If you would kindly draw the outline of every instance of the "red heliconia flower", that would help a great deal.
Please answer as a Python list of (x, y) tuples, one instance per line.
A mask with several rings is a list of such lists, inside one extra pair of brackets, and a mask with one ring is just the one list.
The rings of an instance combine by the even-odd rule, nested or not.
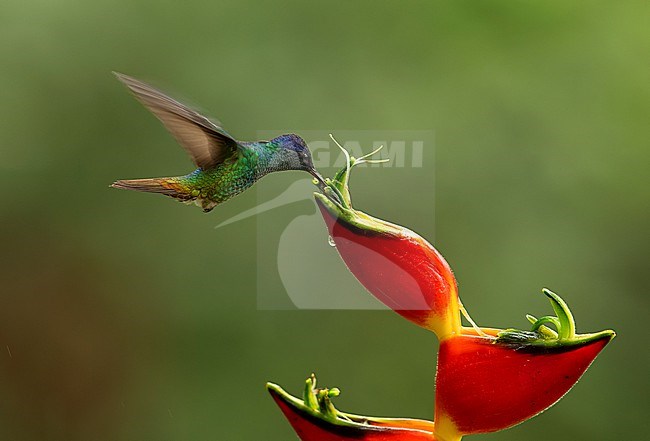
[(551, 406), (567, 393), (610, 340), (612, 336), (605, 335), (581, 344), (545, 348), (531, 345), (515, 348), (502, 344), (495, 344), (494, 339), (469, 335), (462, 335), (443, 341), (439, 350), (436, 389), (436, 421), (449, 421), (455, 433), (470, 434), (498, 431), (520, 423), (538, 414)]
[(379, 418), (359, 416), (338, 411), (331, 402), (331, 398), (339, 394), (339, 390), (335, 388), (329, 389), (316, 389), (316, 377), (312, 374), (306, 381), (302, 400), (290, 395), (279, 386), (271, 383), (266, 384), (268, 390), (302, 441), (340, 441), (353, 440), (376, 441), (436, 441), (433, 432), (433, 423), (425, 420), (392, 418)]
[[(604, 331), (592, 334), (575, 334), (574, 319), (568, 307), (560, 297), (548, 290), (543, 291), (549, 297), (558, 317), (545, 316), (540, 319), (527, 315), (533, 325), (531, 331), (464, 328), (463, 333), (444, 340), (440, 345), (436, 378), (435, 420), (439, 433), (451, 433), (459, 435), (493, 432), (507, 428), (522, 422), (540, 413), (554, 404), (571, 389), (600, 352), (615, 335), (613, 331)], [(543, 324), (552, 322), (557, 328), (557, 333)]]
[[(486, 328), (463, 328), (460, 334), (446, 338), (441, 342), (436, 377), (435, 422), (410, 419), (364, 417), (339, 411), (331, 404), (331, 398), (339, 394), (338, 389), (316, 389), (316, 380), (313, 375), (307, 380), (303, 400), (292, 397), (275, 384), (267, 384), (268, 389), (302, 441), (338, 441), (359, 439), (408, 441), (420, 440), (457, 441), (464, 435), (498, 431), (520, 423), (538, 414), (554, 404), (575, 384), (600, 352), (615, 335), (613, 330), (590, 334), (575, 334), (574, 319), (566, 304), (554, 293), (545, 289), (558, 317), (547, 316), (539, 319), (527, 316), (533, 324), (531, 332), (511, 329), (501, 330)], [(545, 326), (546, 322), (557, 326), (557, 332)]]
[(350, 169), (359, 164), (372, 161), (361, 158), (350, 158), (349, 165), (338, 173), (322, 193), (315, 193), (316, 200), (337, 250), (350, 270), (369, 292), (386, 305), (410, 321), (434, 332), (441, 338), (461, 332), (461, 324), (458, 312), (460, 306), (458, 298), (456, 281), (449, 265), (438, 251), (418, 234), (408, 229), (368, 215), (352, 208), (347, 187)]
[[(556, 315), (537, 318), (526, 315), (532, 325), (531, 330), (480, 328), (466, 314), (458, 297), (456, 281), (448, 264), (432, 245), (412, 231), (373, 217), (352, 208), (347, 184), (351, 167), (369, 160), (349, 158), (348, 165), (314, 195), (337, 250), (350, 270), (371, 294), (405, 318), (436, 333), (440, 341), (436, 379), (435, 423), (419, 420), (370, 418), (340, 412), (331, 405), (330, 397), (338, 395), (338, 390), (316, 389), (314, 376), (308, 379), (303, 401), (293, 398), (276, 385), (269, 384), (268, 389), (303, 441), (319, 441), (365, 439), (378, 440), (422, 440), (457, 441), (464, 435), (497, 431), (510, 427), (534, 416), (551, 406), (570, 390), (614, 335), (613, 331), (576, 335), (574, 319), (566, 303), (556, 294), (548, 290), (542, 291), (550, 300)], [(473, 327), (462, 327), (460, 313), (465, 315)]]

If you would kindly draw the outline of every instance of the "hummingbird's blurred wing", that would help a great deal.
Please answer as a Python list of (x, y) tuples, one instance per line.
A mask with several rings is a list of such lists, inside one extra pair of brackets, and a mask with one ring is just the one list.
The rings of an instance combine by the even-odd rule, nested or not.
[(238, 154), (238, 143), (220, 127), (209, 119), (147, 84), (134, 78), (115, 72), (118, 79), (125, 84), (139, 101), (160, 119), (165, 126), (190, 155), (196, 165), (204, 170), (213, 168), (228, 159)]

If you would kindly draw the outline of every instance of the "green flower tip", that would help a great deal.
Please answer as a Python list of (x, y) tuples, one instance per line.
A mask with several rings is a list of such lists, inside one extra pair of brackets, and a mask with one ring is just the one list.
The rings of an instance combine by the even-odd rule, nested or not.
[(379, 159), (369, 159), (382, 149), (383, 145), (369, 153), (357, 158), (351, 156), (347, 150), (330, 134), (329, 136), (345, 155), (346, 163), (343, 168), (336, 173), (333, 178), (325, 178), (325, 185), (321, 189), (324, 194), (334, 201), (334, 202), (347, 210), (352, 208), (349, 190), (348, 191), (350, 172), (354, 167), (365, 163), (374, 164), (388, 162), (389, 158)]
[(575, 338), (575, 321), (571, 312), (568, 306), (561, 297), (548, 289), (544, 288), (542, 291), (550, 300), (553, 308), (557, 316), (556, 319), (560, 322), (556, 324), (558, 331), (558, 336), (559, 340), (569, 340)]
[(303, 394), (303, 400), (305, 405), (314, 410), (318, 410), (319, 406), (318, 401), (316, 397), (316, 376), (312, 373), (310, 377), (306, 379), (305, 384), (305, 388)]
[[(312, 373), (305, 381), (305, 385), (303, 393), (303, 402), (306, 407), (317, 413), (320, 413), (323, 418), (330, 420), (335, 420), (341, 417), (341, 413), (335, 408), (330, 399), (340, 395), (340, 389), (336, 388), (317, 388), (317, 381), (316, 376)], [(279, 388), (271, 383), (267, 383), (267, 388), (277, 392)]]
[[(575, 320), (567, 304), (560, 296), (545, 287), (542, 291), (549, 299), (556, 316), (546, 316), (538, 318), (527, 313), (526, 318), (532, 325), (530, 332), (511, 328), (500, 332), (497, 336), (496, 343), (554, 347), (555, 346), (566, 346), (586, 343), (608, 337), (611, 341), (616, 335), (613, 330), (607, 330), (596, 333), (586, 334), (576, 334)], [(556, 330), (549, 328), (546, 324), (555, 326)]]

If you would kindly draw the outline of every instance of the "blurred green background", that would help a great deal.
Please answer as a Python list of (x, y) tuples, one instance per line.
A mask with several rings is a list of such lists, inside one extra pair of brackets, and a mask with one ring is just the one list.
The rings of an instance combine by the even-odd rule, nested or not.
[[(213, 226), (259, 202), (251, 191), (206, 215), (165, 198), (107, 189), (113, 179), (186, 173), (193, 167), (161, 125), (142, 108), (110, 74), (113, 69), (156, 82), (209, 110), (241, 139), (251, 139), (262, 129), (435, 130), (435, 219), (422, 215), (418, 204), (431, 204), (432, 193), (360, 179), (353, 188), (357, 207), (410, 227), (431, 238), (455, 270), (464, 302), (481, 325), (525, 326), (524, 313), (549, 314), (550, 307), (539, 291), (545, 285), (564, 296), (577, 318), (579, 332), (613, 328), (619, 334), (572, 392), (545, 414), (505, 432), (469, 438), (479, 440), (586, 440), (643, 439), (648, 432), (648, 263), (650, 208), (648, 193), (650, 86), (647, 73), (650, 36), (648, 2), (402, 2), (342, 1), (314, 4), (306, 2), (62, 0), (56, 2), (5, 0), (0, 5), (0, 222), (0, 440), (290, 440), (296, 437), (263, 388), (270, 379), (297, 393), (306, 375), (315, 370), (323, 384), (340, 386), (339, 408), (363, 414), (430, 418), (433, 412), (434, 337), (388, 311), (267, 311), (256, 306), (257, 245), (266, 238), (259, 225), (280, 226), (289, 221), (281, 209), (216, 230)], [(297, 177), (290, 173), (267, 177), (263, 184), (280, 192)], [(311, 232), (322, 237), (323, 252), (330, 252), (323, 228)]]

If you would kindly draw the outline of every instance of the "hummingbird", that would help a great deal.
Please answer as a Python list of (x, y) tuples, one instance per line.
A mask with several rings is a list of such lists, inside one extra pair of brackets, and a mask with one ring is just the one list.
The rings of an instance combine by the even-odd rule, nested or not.
[(310, 151), (304, 140), (296, 134), (285, 134), (268, 141), (245, 142), (236, 140), (217, 123), (144, 82), (120, 73), (115, 73), (118, 79), (127, 86), (136, 98), (159, 119), (186, 151), (198, 168), (185, 176), (118, 180), (110, 186), (116, 188), (162, 194), (187, 203), (193, 202), (207, 213), (220, 204), (248, 189), (264, 176), (272, 172), (291, 170), (306, 171), (314, 177), (321, 189), (327, 185), (319, 172), (315, 169)]

